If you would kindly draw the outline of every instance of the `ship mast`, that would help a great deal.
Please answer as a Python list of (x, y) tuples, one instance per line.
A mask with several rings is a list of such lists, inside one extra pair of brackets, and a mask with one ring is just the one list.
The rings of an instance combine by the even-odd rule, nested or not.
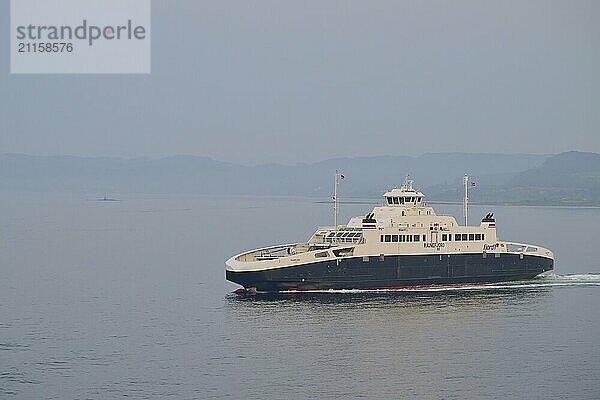
[(339, 181), (345, 178), (343, 174), (336, 170), (334, 185), (334, 194), (333, 198), (334, 204), (334, 223), (335, 231), (337, 231), (338, 227), (337, 219), (338, 215), (339, 208), (338, 191)]
[(468, 188), (469, 180), (468, 175), (465, 174), (463, 179), (464, 187), (463, 209), (464, 217), (464, 225), (468, 227), (468, 199), (469, 201), (468, 194)]
[(335, 173), (334, 188), (334, 197), (333, 195), (334, 204), (333, 208), (334, 212), (334, 225), (336, 232), (337, 230), (337, 225), (338, 205), (338, 193), (339, 177), (339, 173), (337, 169)]

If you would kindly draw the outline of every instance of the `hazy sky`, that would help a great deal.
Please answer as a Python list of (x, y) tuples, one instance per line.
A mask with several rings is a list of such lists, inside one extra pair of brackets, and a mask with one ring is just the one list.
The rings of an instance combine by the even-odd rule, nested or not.
[(245, 163), (314, 161), (337, 156), (378, 155), (410, 155), (445, 151), (554, 153), (573, 149), (600, 152), (600, 1), (330, 1), (250, 1), (152, 0), (152, 75), (9, 75), (9, 0), (0, 0), (0, 151), (36, 154), (64, 154), (117, 156), (158, 156), (186, 153)]

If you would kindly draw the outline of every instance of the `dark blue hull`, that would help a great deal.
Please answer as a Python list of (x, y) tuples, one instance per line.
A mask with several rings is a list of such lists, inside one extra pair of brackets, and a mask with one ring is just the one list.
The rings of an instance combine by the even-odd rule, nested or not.
[(455, 285), (481, 283), (492, 283), (517, 280), (530, 279), (542, 273), (553, 269), (553, 260), (548, 258), (523, 254), (496, 254), (469, 253), (465, 254), (405, 255), (378, 257), (358, 257), (324, 261), (308, 264), (261, 271), (239, 272), (226, 270), (226, 279), (248, 288), (255, 288), (259, 291), (314, 290), (341, 289), (378, 289), (441, 285)]

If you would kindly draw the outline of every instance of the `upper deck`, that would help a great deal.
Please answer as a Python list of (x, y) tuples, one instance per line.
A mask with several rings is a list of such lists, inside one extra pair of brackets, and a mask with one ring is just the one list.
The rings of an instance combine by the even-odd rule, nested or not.
[(399, 206), (410, 207), (418, 207), (423, 205), (424, 194), (412, 188), (413, 181), (407, 177), (404, 184), (399, 188), (394, 188), (384, 193), (385, 203), (391, 207)]

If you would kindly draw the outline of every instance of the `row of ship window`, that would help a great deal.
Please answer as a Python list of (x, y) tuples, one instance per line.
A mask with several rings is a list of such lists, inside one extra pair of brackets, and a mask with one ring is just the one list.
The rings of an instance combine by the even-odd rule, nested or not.
[[(477, 234), (454, 234), (454, 241), (476, 241), (485, 240), (485, 238), (484, 234), (480, 233), (475, 233)], [(452, 241), (452, 234), (442, 234), (442, 241)]]
[(387, 197), (387, 201), (389, 205), (394, 204), (416, 203), (420, 203), (422, 198), (420, 197), (414, 196), (412, 197)]
[[(380, 235), (380, 242), (419, 242), (421, 239), (421, 235)], [(454, 241), (478, 241), (485, 240), (484, 234), (479, 233), (475, 234), (454, 234)], [(441, 241), (452, 241), (452, 234), (442, 234)], [(422, 235), (422, 240), (426, 242), (426, 235)]]
[(330, 243), (337, 242), (350, 243), (359, 242), (362, 237), (362, 232), (352, 231), (338, 231), (336, 232), (330, 232), (325, 236), (325, 241)]
[(327, 238), (332, 238), (334, 237), (339, 238), (343, 238), (347, 237), (356, 238), (362, 236), (362, 232), (354, 231), (338, 231), (336, 232), (329, 232), (326, 237)]
[[(380, 235), (380, 241), (383, 242), (419, 242), (421, 238), (421, 235)], [(427, 240), (426, 239), (426, 236), (422, 234), (423, 241)]]

